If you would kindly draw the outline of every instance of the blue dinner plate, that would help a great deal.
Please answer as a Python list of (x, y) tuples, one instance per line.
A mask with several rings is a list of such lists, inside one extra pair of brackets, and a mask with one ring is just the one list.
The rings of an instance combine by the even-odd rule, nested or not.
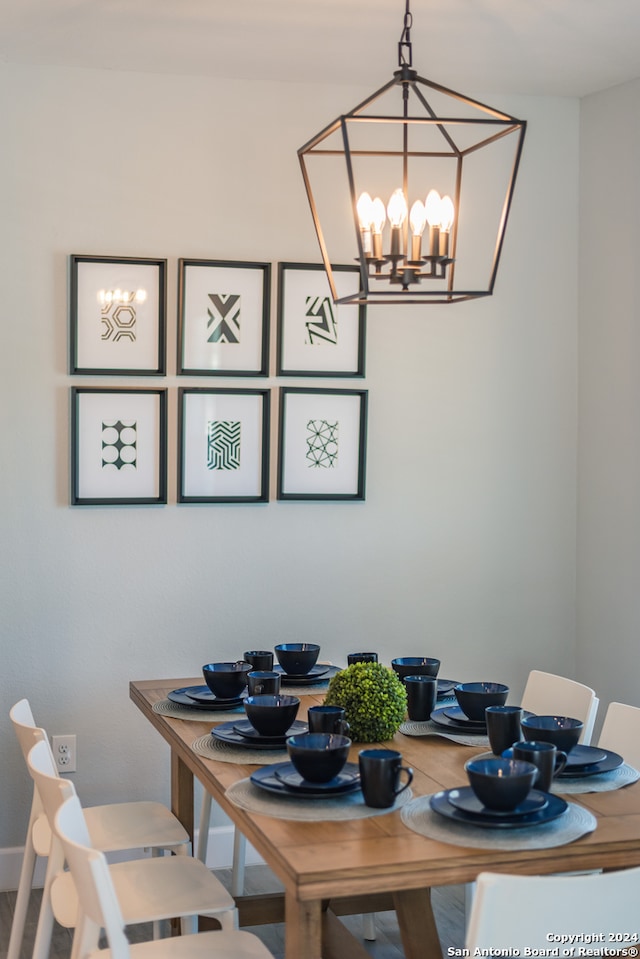
[[(214, 696), (206, 686), (194, 686), (177, 689), (172, 691), (167, 695), (167, 699), (172, 702), (198, 710), (213, 711), (222, 711), (235, 709), (242, 706), (245, 697), (237, 697), (233, 699), (220, 699)], [(203, 690), (205, 690), (209, 693), (208, 697), (204, 695)], [(194, 696), (200, 697), (196, 700)]]
[(612, 751), (604, 750), (606, 754), (604, 759), (589, 765), (574, 767), (566, 766), (564, 770), (555, 777), (556, 781), (564, 779), (577, 779), (609, 772), (621, 765), (624, 761), (622, 756)]
[(540, 810), (522, 815), (517, 815), (497, 817), (480, 813), (471, 813), (455, 807), (449, 800), (450, 790), (445, 790), (433, 795), (430, 800), (431, 808), (440, 815), (450, 820), (484, 828), (504, 829), (525, 828), (550, 822), (562, 815), (568, 808), (567, 802), (560, 797), (548, 793), (548, 803)]
[(270, 738), (266, 737), (250, 739), (236, 731), (235, 727), (238, 723), (238, 720), (222, 723), (211, 730), (211, 735), (219, 741), (229, 745), (246, 749), (263, 750), (286, 750), (286, 737)]
[(477, 720), (471, 720), (463, 711), (459, 705), (451, 705), (449, 706), (442, 707), (442, 715), (448, 719), (452, 720), (456, 723), (465, 726), (473, 727), (476, 729), (486, 729), (486, 722)]
[(484, 806), (470, 787), (462, 787), (448, 791), (448, 801), (455, 807), (475, 815), (489, 816), (493, 818), (518, 817), (539, 811), (547, 806), (549, 797), (547, 793), (533, 789), (522, 803), (513, 810), (507, 811), (490, 809)]
[(453, 692), (454, 686), (458, 684), (458, 680), (437, 679), (437, 699), (440, 700), (453, 696)]
[(345, 791), (358, 786), (360, 782), (359, 766), (355, 763), (347, 763), (336, 777), (325, 783), (315, 783), (305, 780), (291, 762), (278, 765), (272, 768), (275, 776), (288, 787), (295, 791), (310, 792), (308, 791), (321, 792), (328, 795)]
[(309, 788), (300, 789), (293, 785), (288, 785), (277, 776), (278, 771), (285, 770), (292, 766), (290, 762), (263, 767), (251, 774), (250, 780), (257, 788), (283, 797), (311, 799), (318, 798), (326, 799), (331, 798), (338, 798), (356, 792), (360, 787), (359, 778), (343, 786), (331, 788), (328, 784), (309, 784)]
[(595, 747), (578, 744), (571, 749), (567, 756), (566, 770), (573, 769), (590, 765), (603, 761), (607, 756), (607, 752), (603, 749)]
[(233, 724), (234, 730), (246, 739), (252, 742), (257, 741), (255, 740), (264, 742), (268, 741), (281, 744), (290, 736), (308, 732), (308, 724), (301, 721), (296, 720), (283, 735), (275, 736), (267, 736), (260, 733), (251, 725), (250, 721), (247, 720), (243, 721), (238, 721)]
[(439, 707), (432, 712), (430, 717), (432, 721), (438, 725), (463, 734), (475, 734), (482, 733), (486, 734), (486, 723), (475, 723), (469, 720), (465, 723), (453, 719), (448, 716), (446, 712), (450, 707)]
[(281, 677), (281, 684), (285, 686), (288, 685), (310, 685), (327, 682), (334, 674), (340, 671), (340, 667), (323, 664), (318, 664), (305, 674), (296, 674), (286, 673), (280, 665), (274, 665), (274, 671), (279, 673)]

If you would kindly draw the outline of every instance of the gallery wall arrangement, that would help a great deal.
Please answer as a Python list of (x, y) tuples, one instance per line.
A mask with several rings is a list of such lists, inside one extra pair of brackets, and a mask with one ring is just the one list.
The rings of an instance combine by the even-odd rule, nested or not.
[[(71, 506), (167, 504), (168, 398), (177, 403), (177, 503), (265, 503), (269, 501), (272, 388), (198, 386), (171, 387), (102, 387), (95, 383), (70, 386)], [(70, 376), (167, 376), (167, 259), (74, 255), (69, 257)], [(272, 271), (271, 263), (179, 258), (177, 265), (177, 375), (193, 377), (269, 377), (270, 314)], [(277, 499), (282, 500), (365, 500), (367, 390), (281, 386), (275, 388), (279, 404), (277, 451)], [(334, 304), (322, 265), (282, 262), (277, 264), (277, 376), (361, 378), (365, 375), (366, 307)], [(346, 295), (358, 285), (357, 267), (334, 266), (339, 289)]]

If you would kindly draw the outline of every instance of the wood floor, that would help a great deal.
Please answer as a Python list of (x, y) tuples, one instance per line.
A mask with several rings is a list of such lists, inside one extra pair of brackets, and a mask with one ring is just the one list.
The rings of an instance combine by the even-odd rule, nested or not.
[[(461, 948), (464, 944), (464, 898), (462, 886), (433, 889), (432, 897), (434, 912), (440, 935), (444, 956), (448, 947)], [(376, 915), (376, 941), (363, 943), (370, 955), (376, 959), (402, 959), (403, 954), (395, 914), (391, 912)], [(277, 891), (279, 887), (268, 866), (247, 867), (245, 889), (248, 894), (254, 894)], [(6, 959), (15, 897), (15, 893), (0, 893), (0, 959)], [(250, 927), (249, 931), (254, 932), (272, 952), (275, 959), (284, 959), (284, 926), (280, 924), (266, 926)], [(36, 889), (32, 895), (25, 938), (20, 959), (30, 959), (37, 920), (41, 892)], [(56, 925), (49, 959), (69, 959), (71, 944), (71, 932)], [(150, 927), (131, 928), (129, 937), (132, 941), (151, 938)], [(343, 920), (357, 937), (361, 939), (362, 923), (361, 917), (350, 917)], [(230, 870), (215, 873), (226, 886), (230, 880)]]

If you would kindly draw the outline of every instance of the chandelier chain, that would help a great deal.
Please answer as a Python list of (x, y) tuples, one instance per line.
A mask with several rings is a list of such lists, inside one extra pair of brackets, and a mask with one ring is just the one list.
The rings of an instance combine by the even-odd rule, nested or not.
[(412, 67), (412, 46), (410, 36), (410, 32), (413, 21), (413, 16), (410, 10), (410, 0), (406, 0), (406, 5), (403, 23), (403, 29), (400, 40), (398, 44), (398, 66), (402, 68), (404, 66)]

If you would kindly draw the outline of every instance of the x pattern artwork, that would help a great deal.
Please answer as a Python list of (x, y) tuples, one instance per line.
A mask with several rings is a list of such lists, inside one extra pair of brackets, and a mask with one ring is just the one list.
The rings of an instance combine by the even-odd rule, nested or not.
[(222, 342), (232, 344), (240, 343), (240, 317), (241, 295), (235, 294), (207, 293), (211, 304), (207, 311), (208, 316), (207, 325), (207, 342), (216, 343)]

